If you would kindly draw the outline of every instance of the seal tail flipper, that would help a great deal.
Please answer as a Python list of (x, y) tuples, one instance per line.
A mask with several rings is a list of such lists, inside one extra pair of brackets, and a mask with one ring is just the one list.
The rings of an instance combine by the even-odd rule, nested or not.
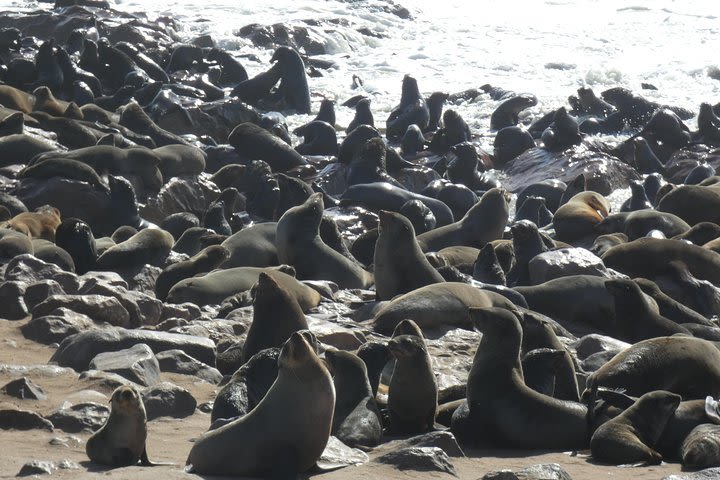
[(705, 411), (707, 415), (709, 420), (716, 424), (720, 424), (720, 403), (711, 396), (707, 396), (705, 400)]

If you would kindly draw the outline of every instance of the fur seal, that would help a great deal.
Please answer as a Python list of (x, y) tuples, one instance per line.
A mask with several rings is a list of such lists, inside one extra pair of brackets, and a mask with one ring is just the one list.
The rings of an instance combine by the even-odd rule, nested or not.
[(696, 427), (689, 433), (683, 442), (680, 450), (683, 467), (697, 469), (701, 469), (720, 466), (720, 426), (713, 424), (703, 424)]
[(282, 346), (285, 342), (294, 332), (307, 329), (308, 325), (304, 314), (296, 298), (265, 272), (261, 272), (258, 277), (258, 282), (253, 288), (253, 320), (247, 334), (243, 348), (242, 357), (244, 361), (248, 361), (251, 357), (263, 349)]
[(377, 182), (386, 182), (396, 187), (403, 188), (401, 184), (387, 173), (386, 159), (387, 155), (387, 147), (382, 139), (377, 137), (367, 140), (357, 148), (349, 165), (347, 173), (347, 182), (348, 186), (359, 184), (367, 184)]
[(407, 129), (401, 140), (401, 151), (404, 156), (413, 156), (424, 150), (426, 141), (420, 128), (414, 124), (410, 124)]
[(153, 465), (148, 459), (146, 446), (147, 430), (147, 418), (145, 408), (139, 393), (134, 388), (127, 386), (121, 386), (114, 391), (111, 398), (111, 412), (104, 425), (87, 440), (86, 447), (86, 453), (91, 461), (100, 464), (115, 467), (134, 465), (140, 461), (143, 466)]
[(493, 163), (496, 168), (502, 168), (509, 162), (527, 150), (536, 146), (535, 142), (529, 132), (521, 127), (512, 125), (502, 128), (497, 133), (493, 142)]
[(216, 268), (224, 261), (228, 258), (228, 251), (223, 247), (219, 245), (212, 245), (204, 249), (189, 259), (184, 261), (178, 262), (168, 266), (160, 273), (155, 282), (155, 294), (158, 299), (164, 301), (167, 297), (170, 290), (177, 282), (186, 278), (190, 278), (200, 274), (206, 273)]
[(409, 125), (415, 124), (422, 130), (427, 128), (429, 121), (429, 110), (425, 100), (420, 93), (416, 79), (409, 75), (405, 75), (402, 84), (402, 90), (400, 104), (392, 110), (386, 122), (386, 134), (389, 140), (397, 140), (401, 138), (406, 131)]
[(0, 228), (10, 229), (24, 234), (32, 239), (39, 238), (55, 242), (55, 232), (61, 222), (60, 211), (56, 208), (46, 205), (37, 209), (33, 212), (23, 212), (4, 222), (0, 223)]
[(105, 270), (109, 270), (142, 266), (146, 264), (159, 265), (166, 259), (172, 248), (174, 240), (171, 234), (161, 229), (143, 229), (125, 241), (110, 248), (97, 258), (98, 267)]
[(393, 432), (412, 433), (423, 433), (432, 429), (434, 425), (438, 398), (438, 389), (429, 354), (423, 338), (418, 336), (405, 334), (393, 337), (388, 343), (388, 347), (396, 362), (390, 382), (388, 394), (388, 409), (390, 416), (390, 428)]
[(314, 193), (301, 205), (291, 208), (278, 220), (276, 236), (276, 243), (279, 261), (291, 265), (296, 268), (299, 277), (305, 279), (328, 280), (333, 281), (343, 288), (366, 288), (373, 283), (372, 274), (364, 270), (360, 266), (329, 247), (323, 242), (319, 235), (319, 230), (324, 205), (321, 193)]
[(477, 204), (468, 211), (463, 218), (452, 224), (436, 228), (417, 237), (418, 242), (424, 252), (431, 251), (438, 251), (446, 247), (460, 245), (469, 246), (480, 248), (490, 241), (501, 238), (507, 223), (509, 214), (508, 207), (508, 194), (504, 189), (494, 188), (485, 193)]
[(376, 296), (380, 300), (389, 300), (397, 295), (406, 293), (426, 285), (444, 282), (443, 278), (428, 261), (423, 254), (415, 237), (414, 229), (409, 220), (400, 214), (381, 210), (379, 214), (379, 232), (374, 255), (374, 272)]
[(234, 147), (241, 156), (251, 160), (264, 160), (268, 162), (274, 172), (284, 172), (293, 168), (307, 164), (306, 160), (295, 150), (280, 139), (266, 130), (252, 123), (246, 122), (239, 125), (233, 129), (228, 138), (228, 142)]
[(507, 283), (505, 272), (499, 262), (495, 249), (490, 242), (480, 249), (473, 265), (473, 271), (472, 276), (474, 280), (484, 283), (495, 285), (506, 285)]
[(608, 216), (595, 226), (596, 231), (603, 234), (618, 233), (625, 233), (630, 241), (646, 236), (651, 230), (658, 230), (664, 233), (667, 238), (673, 237), (687, 232), (691, 227), (683, 220), (675, 215), (669, 213), (652, 210), (639, 210), (640, 211), (614, 213)]
[(173, 177), (187, 175), (198, 175), (205, 171), (207, 155), (200, 149), (194, 146), (178, 144), (164, 145), (152, 150), (159, 158), (159, 168), (165, 181)]
[(245, 266), (262, 267), (266, 267), (278, 264), (277, 251), (275, 244), (277, 222), (267, 222), (250, 226), (235, 233), (221, 243), (230, 253), (229, 259), (222, 265), (222, 268), (228, 268)]
[(574, 117), (570, 116), (564, 107), (561, 107), (554, 112), (553, 121), (543, 132), (541, 139), (544, 145), (544, 149), (548, 151), (560, 151), (577, 144), (581, 143), (582, 138), (577, 121)]
[[(556, 399), (539, 393), (524, 385), (520, 355), (523, 334), (518, 317), (512, 311), (495, 308), (471, 308), (470, 315), (475, 326), (483, 335), (474, 358), (467, 385), (467, 400), (469, 408), (469, 419), (475, 430), (475, 435), (481, 434), (494, 445), (502, 444), (516, 448), (569, 449), (578, 449), (587, 445), (589, 435), (587, 419), (587, 408), (579, 403)], [(548, 431), (554, 431), (554, 435), (548, 435)]]
[(633, 281), (640, 287), (643, 292), (654, 300), (658, 306), (659, 314), (679, 324), (697, 324), (711, 327), (715, 326), (712, 322), (697, 312), (677, 301), (663, 292), (656, 283), (650, 280), (642, 278), (634, 278)]
[(540, 227), (546, 226), (552, 222), (553, 214), (546, 208), (546, 200), (542, 197), (528, 196), (519, 209), (516, 208), (515, 221), (528, 220)]
[(155, 143), (158, 147), (174, 144), (189, 145), (182, 137), (160, 127), (148, 116), (137, 102), (133, 101), (123, 107), (119, 120), (119, 124), (130, 129), (137, 134), (146, 135), (152, 138)]
[(524, 110), (533, 106), (537, 105), (538, 100), (534, 95), (528, 94), (519, 94), (505, 100), (492, 112), (490, 123), (490, 130), (500, 130), (504, 128), (517, 125), (519, 121), (519, 113)]
[(302, 155), (325, 155), (332, 156), (337, 155), (338, 151), (337, 135), (333, 126), (326, 122), (316, 120), (294, 130), (293, 134), (304, 137), (303, 143), (295, 147), (295, 150)]
[(261, 402), (248, 414), (200, 437), (192, 447), (187, 460), (190, 470), (207, 475), (252, 476), (283, 475), (302, 473), (312, 467), (321, 455), (330, 437), (335, 400), (335, 390), (331, 376), (316, 354), (314, 348), (300, 332), (294, 332), (283, 347), (278, 361), (279, 369), (277, 378)]
[(670, 191), (660, 198), (657, 208), (660, 211), (671, 213), (676, 215), (692, 226), (705, 221), (720, 224), (720, 188), (716, 185), (706, 186), (702, 185), (682, 185)]
[(555, 397), (556, 381), (557, 372), (565, 356), (566, 351), (547, 348), (542, 348), (529, 351), (522, 356), (522, 368), (525, 384), (537, 392), (548, 396)]
[(299, 54), (293, 49), (285, 46), (280, 46), (275, 51), (270, 61), (277, 62), (280, 66), (280, 83), (278, 90), (284, 99), (288, 108), (307, 114), (311, 113), (310, 95), (303, 61)]
[(77, 274), (82, 275), (87, 272), (96, 268), (97, 256), (95, 241), (92, 231), (88, 225), (81, 220), (74, 218), (65, 218), (57, 228), (55, 234), (55, 242), (58, 247), (62, 248), (69, 253), (73, 260)]
[(587, 191), (576, 194), (566, 203), (557, 209), (553, 218), (553, 225), (559, 240), (570, 243), (581, 240), (590, 236), (596, 236), (595, 229), (596, 225), (609, 215), (610, 211), (610, 206), (605, 197), (598, 193), (591, 191)]
[(366, 364), (361, 358), (350, 352), (335, 350), (325, 350), (325, 360), (332, 375), (336, 393), (336, 400), (333, 421), (332, 434), (350, 447), (374, 447), (380, 443), (382, 435), (382, 426), (380, 415), (370, 383)]
[(631, 197), (622, 204), (621, 208), (621, 212), (629, 212), (654, 208), (648, 197), (643, 183), (639, 181), (633, 181), (630, 183)]
[(421, 201), (416, 199), (414, 200), (410, 200), (403, 204), (399, 211), (399, 213), (406, 217), (411, 223), (417, 235), (418, 234), (424, 233), (435, 228), (437, 224), (437, 221), (433, 212)]
[(660, 437), (668, 421), (678, 407), (682, 399), (679, 395), (669, 392), (660, 390), (647, 393), (642, 396), (630, 407), (621, 414), (600, 426), (592, 435), (590, 447), (593, 458), (600, 461), (615, 464), (630, 464), (640, 462), (646, 462), (650, 464), (659, 464), (662, 460), (662, 455), (653, 449)]
[(359, 100), (355, 106), (355, 114), (352, 120), (346, 129), (346, 133), (348, 135), (360, 125), (367, 125), (374, 128), (374, 119), (370, 107), (371, 98), (363, 98)]
[(17, 178), (47, 179), (53, 177), (61, 177), (85, 182), (101, 190), (109, 192), (109, 188), (103, 183), (100, 177), (93, 168), (82, 162), (68, 158), (49, 158), (30, 165), (17, 173)]

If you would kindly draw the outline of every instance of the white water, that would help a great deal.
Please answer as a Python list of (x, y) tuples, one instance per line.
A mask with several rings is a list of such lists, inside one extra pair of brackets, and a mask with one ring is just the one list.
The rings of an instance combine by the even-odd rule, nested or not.
[[(720, 64), (720, 2), (653, 0), (630, 2), (615, 0), (561, 0), (533, 1), (409, 0), (404, 4), (415, 18), (409, 21), (378, 10), (382, 0), (340, 2), (336, 0), (217, 0), (116, 0), (115, 9), (145, 14), (151, 19), (161, 14), (181, 18), (181, 36), (187, 40), (207, 32), (222, 46), (239, 54), (255, 53), (263, 63), (242, 61), (251, 75), (266, 69), (272, 52), (256, 48), (234, 33), (249, 23), (305, 25), (303, 19), (325, 20), (344, 19), (350, 26), (337, 28), (329, 24), (316, 30), (338, 68), (323, 72), (325, 77), (309, 79), (315, 109), (324, 95), (340, 102), (363, 91), (350, 89), (353, 73), (365, 80), (365, 90), (373, 94), (372, 109), (380, 125), (399, 98), (401, 79), (408, 72), (416, 77), (423, 93), (440, 90), (452, 93), (489, 83), (503, 88), (536, 94), (540, 104), (528, 111), (526, 120), (562, 105), (579, 86), (588, 85), (598, 91), (620, 84), (656, 101), (696, 110), (701, 101), (720, 102), (720, 82), (705, 75), (708, 67)], [(455, 106), (478, 136), (487, 136), (489, 116), (497, 103), (484, 96), (472, 103)], [(37, 2), (0, 2), (0, 7), (11, 9), (38, 8)], [(339, 125), (347, 124), (354, 114), (350, 108), (337, 107)], [(355, 30), (365, 26), (388, 37), (380, 39), (363, 36)], [(658, 90), (640, 90), (642, 81), (653, 84)], [(567, 65), (568, 69), (549, 68), (550, 63)], [(302, 123), (306, 118), (291, 118), (290, 124)]]

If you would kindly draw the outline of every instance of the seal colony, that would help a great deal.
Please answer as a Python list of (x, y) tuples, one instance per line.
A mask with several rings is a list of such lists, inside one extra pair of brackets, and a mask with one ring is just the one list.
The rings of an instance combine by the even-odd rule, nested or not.
[[(520, 124), (521, 111), (539, 104), (536, 96), (487, 85), (465, 92), (422, 92), (422, 73), (402, 77), (399, 101), (384, 123), (374, 121), (370, 98), (361, 95), (340, 106), (325, 98), (315, 118), (289, 133), (294, 115), (313, 113), (313, 75), (335, 74), (310, 53), (311, 45), (281, 45), (281, 36), (268, 33), (274, 53), (262, 72), (249, 78), (240, 59), (203, 36), (183, 45), (169, 22), (154, 24), (94, 2), (60, 2), (52, 9), (0, 17), (0, 235), (2, 318), (28, 321), (21, 329), (27, 338), (61, 343), (51, 362), (83, 372), (102, 363), (100, 356), (144, 345), (151, 356), (173, 350), (226, 375), (207, 432), (198, 432), (186, 460), (187, 470), (201, 475), (290, 476), (315, 468), (332, 436), (354, 447), (383, 448), (391, 437), (447, 430), (465, 447), (591, 451), (593, 461), (614, 463), (679, 461), (689, 466), (720, 466), (713, 441), (701, 440), (720, 420), (716, 412), (687, 403), (720, 397), (720, 216), (720, 177), (716, 176), (720, 105), (701, 104), (696, 128), (687, 127), (695, 112), (652, 102), (620, 86), (597, 95), (586, 86), (530, 123)], [(90, 461), (107, 466), (147, 465), (148, 420), (139, 391), (127, 384), (112, 392), (110, 417), (86, 444)], [(475, 131), (446, 103), (459, 104), (481, 96), (498, 104), (487, 133)], [(632, 198), (616, 213), (607, 197), (615, 190), (632, 186)], [(357, 111), (349, 126), (337, 125), (336, 107)], [(479, 148), (480, 135), (494, 135), (494, 151)], [(120, 368), (121, 382), (139, 380)], [(617, 142), (604, 143), (598, 135), (614, 135)], [(447, 348), (463, 334), (462, 348)]]

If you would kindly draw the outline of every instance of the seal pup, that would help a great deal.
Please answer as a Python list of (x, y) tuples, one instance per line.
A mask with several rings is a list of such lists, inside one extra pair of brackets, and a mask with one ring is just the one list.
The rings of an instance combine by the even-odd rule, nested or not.
[(662, 460), (662, 455), (653, 449), (660, 437), (668, 421), (678, 407), (682, 399), (679, 395), (666, 391), (660, 390), (647, 393), (640, 397), (634, 404), (619, 415), (600, 426), (593, 434), (590, 443), (590, 448), (594, 459), (614, 464), (630, 464), (640, 462), (645, 462), (649, 464), (659, 464)]
[(111, 406), (110, 414), (104, 425), (87, 440), (86, 447), (86, 453), (91, 461), (104, 465), (115, 467), (134, 465), (140, 461), (142, 465), (147, 466), (155, 465), (149, 461), (146, 448), (147, 428), (147, 418), (145, 408), (139, 393), (134, 388), (127, 386), (121, 386), (114, 391), (110, 400)]
[[(467, 390), (467, 400), (469, 408), (469, 419), (476, 433), (484, 436), (483, 440), (518, 448), (547, 449), (579, 449), (588, 444), (587, 408), (579, 403), (555, 399), (532, 390), (524, 382), (520, 358), (522, 331), (517, 315), (511, 311), (497, 308), (470, 308), (470, 314), (476, 328), (483, 333), (468, 379)], [(554, 434), (548, 435), (551, 430)]]
[(380, 415), (370, 383), (365, 362), (358, 356), (350, 352), (330, 349), (325, 351), (325, 360), (332, 375), (336, 393), (336, 401), (333, 421), (332, 434), (350, 447), (373, 447), (379, 444), (382, 436), (382, 425)]
[(444, 282), (443, 278), (429, 262), (421, 250), (415, 237), (415, 232), (413, 226), (408, 219), (398, 213), (381, 210), (379, 214), (379, 234), (376, 244), (374, 256), (374, 272), (376, 295), (377, 300), (390, 300), (396, 295), (406, 293), (426, 285)]
[(608, 216), (595, 226), (596, 231), (603, 234), (618, 233), (625, 233), (630, 241), (647, 236), (648, 232), (655, 230), (659, 230), (668, 238), (683, 234), (689, 230), (690, 226), (680, 218), (673, 214), (664, 212), (660, 212), (653, 210), (638, 210), (640, 211), (624, 212), (612, 214)]
[(55, 242), (55, 232), (61, 222), (60, 210), (51, 206), (45, 205), (37, 209), (33, 212), (25, 212), (17, 214), (9, 220), (0, 223), (0, 228), (5, 228), (17, 231), (26, 235), (32, 239), (39, 238)]
[(278, 361), (279, 370), (277, 378), (262, 400), (250, 413), (215, 430), (203, 434), (194, 444), (187, 459), (187, 470), (207, 475), (252, 476), (285, 475), (301, 473), (312, 467), (321, 455), (329, 439), (335, 403), (335, 390), (331, 376), (315, 352), (315, 348), (301, 332), (294, 332), (283, 346)]
[(280, 347), (294, 332), (308, 329), (306, 318), (296, 298), (286, 290), (271, 276), (262, 271), (259, 275), (257, 284), (252, 288), (253, 300), (253, 320), (251, 324), (243, 347), (242, 358), (246, 361), (263, 349), (274, 347)]
[(279, 261), (293, 266), (297, 271), (299, 278), (334, 281), (342, 288), (366, 288), (373, 283), (372, 274), (364, 270), (360, 266), (329, 247), (320, 239), (319, 230), (324, 208), (322, 193), (314, 193), (301, 205), (291, 208), (284, 213), (277, 223), (276, 238), (276, 244)]
[(388, 343), (388, 347), (396, 362), (390, 382), (388, 394), (388, 409), (390, 416), (389, 430), (400, 433), (422, 433), (433, 429), (437, 409), (438, 391), (437, 382), (432, 369), (432, 363), (423, 338), (415, 335), (395, 335)]
[(460, 245), (469, 246), (480, 248), (490, 241), (501, 238), (507, 223), (509, 215), (508, 206), (508, 194), (504, 189), (494, 188), (489, 190), (481, 197), (480, 201), (469, 210), (462, 219), (452, 224), (440, 227), (417, 236), (418, 243), (424, 252), (433, 251), (438, 251), (446, 247)]
[(720, 426), (715, 424), (703, 424), (696, 427), (689, 433), (683, 442), (680, 451), (683, 466), (687, 468), (701, 469), (720, 466)]
[(361, 98), (355, 106), (355, 114), (352, 120), (346, 129), (346, 134), (350, 134), (354, 130), (361, 125), (367, 125), (374, 128), (374, 118), (370, 108), (371, 98)]
[(426, 102), (420, 93), (416, 79), (409, 75), (405, 75), (402, 84), (402, 90), (400, 104), (393, 109), (386, 121), (386, 135), (389, 140), (397, 140), (401, 138), (406, 131), (409, 125), (415, 124), (422, 130), (427, 128), (429, 121), (430, 113)]

